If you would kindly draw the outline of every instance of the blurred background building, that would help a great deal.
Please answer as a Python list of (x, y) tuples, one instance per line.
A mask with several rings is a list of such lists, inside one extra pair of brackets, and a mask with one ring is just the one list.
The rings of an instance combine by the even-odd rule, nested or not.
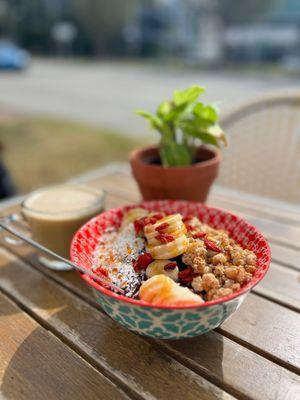
[(0, 35), (13, 41), (35, 54), (44, 55), (67, 55), (95, 57), (152, 57), (173, 57), (190, 64), (257, 62), (281, 62), (285, 65), (297, 65), (300, 49), (300, 2), (296, 0), (184, 0), (146, 0), (142, 1), (132, 0), (0, 0)]

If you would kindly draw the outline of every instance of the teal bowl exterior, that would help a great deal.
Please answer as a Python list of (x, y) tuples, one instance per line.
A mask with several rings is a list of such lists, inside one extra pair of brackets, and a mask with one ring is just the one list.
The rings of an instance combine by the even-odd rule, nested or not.
[(110, 317), (126, 328), (142, 335), (158, 339), (178, 339), (198, 336), (218, 327), (235, 312), (246, 296), (245, 294), (222, 304), (213, 305), (209, 307), (202, 307), (186, 309), (180, 309), (156, 308), (144, 306), (140, 306), (129, 303), (125, 304), (94, 289), (94, 293), (96, 298), (103, 309)]

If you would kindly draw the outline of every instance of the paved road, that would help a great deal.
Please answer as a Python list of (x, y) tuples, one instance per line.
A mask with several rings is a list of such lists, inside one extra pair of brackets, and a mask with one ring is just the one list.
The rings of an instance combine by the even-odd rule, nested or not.
[(220, 104), (223, 111), (235, 104), (261, 93), (284, 88), (300, 88), (300, 82), (289, 78), (266, 77), (233, 73), (208, 72), (162, 68), (155, 66), (106, 62), (100, 63), (71, 62), (35, 60), (31, 68), (26, 73), (0, 73), (0, 104), (27, 113), (38, 113), (63, 117), (115, 129), (126, 134), (137, 135), (146, 131), (145, 123), (132, 113), (135, 108), (154, 109), (155, 105), (163, 98), (168, 97), (174, 88), (182, 88), (195, 83), (205, 85), (209, 90), (207, 98), (214, 101), (222, 100)]

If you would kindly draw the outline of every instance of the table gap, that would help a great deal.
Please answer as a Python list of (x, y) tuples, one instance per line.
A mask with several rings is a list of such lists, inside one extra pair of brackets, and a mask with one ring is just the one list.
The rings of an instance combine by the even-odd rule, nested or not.
[(243, 199), (238, 197), (235, 199), (231, 197), (224, 195), (224, 196), (212, 191), (211, 197), (209, 200), (212, 204), (216, 203), (216, 206), (222, 207), (222, 203), (228, 204), (230, 209), (235, 209), (243, 213), (243, 212), (252, 214), (258, 217), (270, 219), (274, 218), (277, 221), (283, 223), (292, 225), (296, 227), (300, 227), (300, 218), (296, 213), (292, 216), (292, 212), (288, 212), (285, 210), (275, 209), (269, 210), (265, 210), (261, 204), (256, 203), (252, 205), (249, 200), (246, 204)]
[(207, 369), (203, 368), (198, 364), (194, 361), (178, 351), (177, 351), (167, 344), (161, 342), (155, 342), (150, 338), (145, 338), (151, 345), (155, 345), (161, 351), (167, 354), (178, 362), (194, 372), (199, 375), (208, 380), (212, 383), (221, 388), (225, 391), (233, 396), (235, 396), (240, 400), (255, 400), (255, 398), (248, 396), (240, 391), (214, 377), (213, 375), (209, 373)]
[(281, 300), (272, 295), (270, 295), (268, 294), (266, 289), (265, 288), (261, 290), (263, 291), (258, 291), (258, 289), (253, 289), (252, 291), (255, 295), (265, 299), (279, 305), (292, 311), (298, 313), (300, 313), (300, 310), (298, 306), (293, 306), (295, 305), (290, 304), (283, 300)]
[(234, 335), (227, 331), (222, 329), (222, 327), (220, 327), (215, 329), (215, 331), (221, 334), (227, 338), (237, 343), (251, 351), (252, 351), (261, 356), (268, 359), (269, 360), (286, 369), (297, 374), (298, 375), (300, 374), (300, 370), (296, 367), (287, 363), (283, 360), (255, 346), (251, 345), (251, 343), (247, 342), (244, 340), (235, 335)]

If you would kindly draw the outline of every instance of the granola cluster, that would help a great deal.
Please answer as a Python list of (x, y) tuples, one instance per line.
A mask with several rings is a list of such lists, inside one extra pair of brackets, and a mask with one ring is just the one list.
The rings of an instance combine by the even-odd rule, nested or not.
[[(212, 300), (229, 295), (240, 289), (242, 285), (248, 282), (251, 278), (256, 269), (256, 265), (257, 261), (256, 256), (251, 250), (244, 249), (231, 239), (226, 231), (213, 229), (213, 228), (200, 222), (197, 218), (194, 217), (185, 221), (187, 227), (189, 243), (185, 253), (182, 256), (183, 263), (191, 267), (193, 270), (191, 286), (196, 293), (201, 293), (206, 300)], [(198, 237), (203, 234), (203, 237)]]

